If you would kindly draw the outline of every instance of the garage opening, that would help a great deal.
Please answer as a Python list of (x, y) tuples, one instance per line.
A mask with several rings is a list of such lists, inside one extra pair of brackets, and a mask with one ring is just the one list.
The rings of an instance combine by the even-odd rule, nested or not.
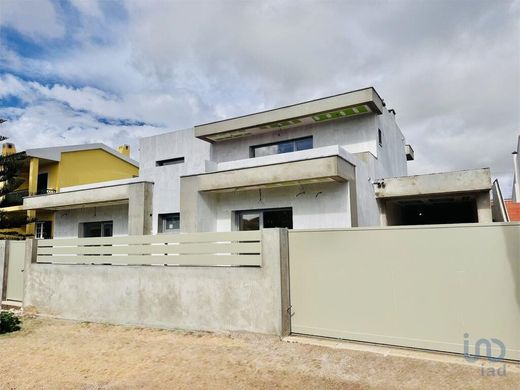
[(470, 196), (431, 198), (395, 199), (386, 201), (387, 224), (391, 226), (408, 225), (442, 224), (465, 223), (474, 223), (478, 222), (478, 217), (476, 199)]

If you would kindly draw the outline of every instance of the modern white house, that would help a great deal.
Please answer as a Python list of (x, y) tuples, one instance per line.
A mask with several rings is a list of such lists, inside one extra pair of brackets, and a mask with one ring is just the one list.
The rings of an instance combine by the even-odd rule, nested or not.
[[(273, 227), (286, 227), (291, 229), (344, 228), (362, 226), (470, 222), (491, 222), (490, 197), (491, 179), (489, 169), (442, 173), (431, 175), (407, 176), (407, 163), (414, 159), (414, 153), (397, 124), (394, 110), (389, 110), (373, 87), (342, 94), (145, 138), (140, 139), (140, 173), (137, 179), (64, 189), (61, 193), (26, 198), (23, 205), (27, 209), (36, 210), (57, 205), (63, 210), (69, 208), (96, 209), (102, 219), (114, 221), (114, 231), (123, 234), (151, 234), (181, 232), (250, 230)], [(56, 237), (71, 237), (78, 232), (77, 226), (68, 226), (64, 219), (56, 219), (65, 225), (56, 229)], [(71, 224), (82, 223), (74, 219)]]

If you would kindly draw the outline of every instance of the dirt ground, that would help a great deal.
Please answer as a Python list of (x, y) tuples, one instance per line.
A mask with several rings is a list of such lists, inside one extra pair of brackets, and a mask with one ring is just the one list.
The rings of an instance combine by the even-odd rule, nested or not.
[(130, 389), (134, 388), (167, 389), (227, 388), (236, 389), (254, 388), (315, 389), (490, 389), (518, 389), (520, 384), (520, 368), (508, 365), (505, 377), (482, 377), (478, 364), (473, 366), (405, 357), (387, 356), (378, 353), (285, 342), (270, 336), (246, 334), (219, 334), (138, 328), (37, 318), (25, 318), (23, 331), (0, 336), (0, 389)]

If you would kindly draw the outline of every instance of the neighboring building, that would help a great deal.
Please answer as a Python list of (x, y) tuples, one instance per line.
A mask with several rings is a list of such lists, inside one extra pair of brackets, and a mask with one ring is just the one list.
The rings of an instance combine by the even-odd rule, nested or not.
[(517, 150), (513, 152), (513, 175), (512, 200), (506, 200), (505, 203), (509, 217), (509, 221), (520, 221), (520, 153), (520, 136), (518, 136)]
[[(151, 233), (246, 230), (274, 227), (284, 227), (296, 229), (331, 228), (416, 223), (438, 223), (433, 219), (388, 218), (388, 210), (395, 210), (407, 200), (426, 201), (437, 205), (429, 208), (431, 215), (438, 211), (447, 197), (454, 198), (454, 209), (461, 206), (467, 211), (450, 213), (443, 205), (443, 223), (468, 222), (491, 222), (489, 195), (491, 184), (489, 169), (449, 173), (433, 178), (428, 175), (407, 178), (407, 162), (414, 159), (413, 149), (408, 145), (395, 119), (395, 111), (387, 109), (384, 102), (372, 87), (338, 95), (141, 139), (140, 144), (140, 179), (147, 200), (141, 210), (129, 206), (128, 217), (129, 231)], [(74, 208), (115, 201), (107, 183), (103, 188), (84, 187), (76, 191)], [(61, 205), (72, 204), (61, 194), (26, 199), (25, 206), (36, 207), (62, 197)], [(400, 182), (416, 183), (406, 193), (397, 191)], [(129, 184), (113, 183), (118, 188)], [(115, 219), (121, 210), (113, 210)]]
[[(56, 228), (56, 218), (60, 219), (61, 215), (57, 207), (28, 208), (23, 206), (24, 197), (44, 198), (48, 195), (60, 193), (68, 187), (108, 181), (119, 179), (136, 177), (139, 173), (138, 163), (129, 157), (129, 147), (124, 145), (117, 151), (102, 144), (89, 144), (87, 145), (80, 145), (34, 149), (27, 150), (28, 161), (21, 175), (26, 180), (16, 192), (9, 195), (9, 207), (5, 207), (0, 211), (8, 213), (22, 213), (37, 221), (19, 229), (19, 233), (26, 235), (34, 235), (38, 238), (53, 238)], [(76, 209), (66, 211), (68, 218), (81, 214), (85, 214), (85, 220), (97, 221), (100, 210), (86, 210)], [(4, 144), (4, 148), (14, 149), (13, 144)], [(98, 229), (93, 225), (84, 228), (89, 229)], [(126, 209), (119, 211), (127, 213)], [(110, 229), (106, 225), (103, 229)]]

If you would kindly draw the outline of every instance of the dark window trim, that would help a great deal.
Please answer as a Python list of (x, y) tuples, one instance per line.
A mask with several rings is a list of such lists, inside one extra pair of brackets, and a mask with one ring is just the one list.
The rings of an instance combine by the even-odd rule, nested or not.
[(159, 167), (163, 166), (172, 165), (181, 164), (185, 162), (185, 158), (183, 157), (176, 157), (178, 158), (173, 158), (169, 159), (161, 160), (156, 161), (156, 166)]
[[(281, 207), (252, 209), (238, 210), (233, 210), (234, 218), (235, 222), (233, 228), (234, 231), (239, 231), (240, 219), (240, 214), (251, 213), (259, 213), (259, 222), (260, 230), (263, 229), (264, 219), (264, 212), (277, 211), (290, 210), (292, 214), (294, 212), (292, 205), (287, 207)], [(294, 213), (293, 215), (293, 224), (294, 222)]]
[(382, 133), (381, 129), (378, 128), (378, 140), (379, 146), (383, 147), (383, 140)]
[(311, 136), (307, 136), (277, 141), (263, 144), (253, 145), (250, 146), (250, 157), (253, 158), (255, 157), (255, 149), (279, 144), (289, 142), (293, 142), (310, 139), (312, 141), (312, 145), (314, 148), (313, 135), (309, 135)]
[[(158, 233), (161, 234), (175, 232), (180, 232), (180, 212), (173, 212), (169, 213), (159, 213), (158, 216)], [(164, 228), (165, 222), (164, 218), (166, 217), (164, 216), (177, 216), (179, 220), (179, 227), (178, 229), (168, 230)]]
[[(81, 238), (85, 238), (85, 229), (86, 225), (92, 224), (100, 224), (101, 232), (101, 237), (113, 237), (114, 233), (114, 221), (112, 220), (106, 220), (102, 221), (96, 221), (80, 222), (79, 225), (79, 230), (80, 236)], [(105, 236), (103, 235), (103, 231), (104, 225), (111, 225), (112, 227), (112, 236)]]

